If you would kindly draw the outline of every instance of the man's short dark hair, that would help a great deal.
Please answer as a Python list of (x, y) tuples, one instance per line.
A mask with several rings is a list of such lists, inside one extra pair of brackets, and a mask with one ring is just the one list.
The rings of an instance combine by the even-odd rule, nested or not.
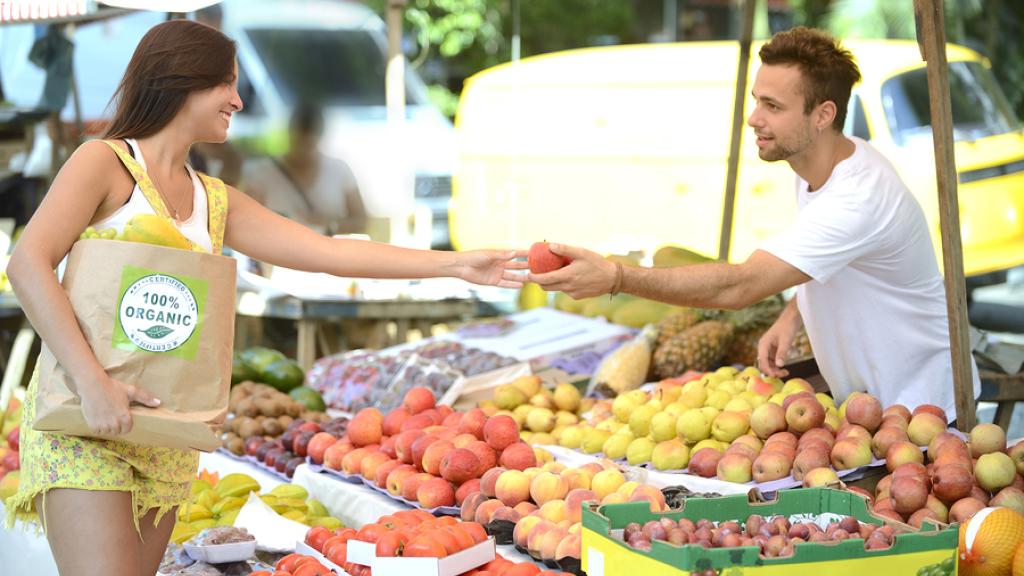
[(800, 70), (803, 81), (802, 91), (805, 99), (805, 115), (821, 102), (832, 101), (836, 107), (836, 114), (831, 127), (842, 132), (852, 88), (862, 78), (859, 69), (850, 51), (840, 46), (833, 37), (822, 31), (801, 27), (797, 27), (787, 31), (778, 33), (760, 49), (759, 55), (764, 65), (794, 65)]

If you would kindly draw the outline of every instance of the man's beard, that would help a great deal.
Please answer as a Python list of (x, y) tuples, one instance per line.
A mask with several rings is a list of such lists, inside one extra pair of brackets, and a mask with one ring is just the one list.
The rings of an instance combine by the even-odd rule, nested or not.
[(758, 150), (759, 156), (762, 160), (773, 162), (788, 159), (794, 155), (804, 151), (813, 143), (812, 131), (808, 128), (795, 136), (789, 143), (784, 143), (780, 140), (776, 138), (772, 140), (773, 146), (766, 148), (762, 148)]

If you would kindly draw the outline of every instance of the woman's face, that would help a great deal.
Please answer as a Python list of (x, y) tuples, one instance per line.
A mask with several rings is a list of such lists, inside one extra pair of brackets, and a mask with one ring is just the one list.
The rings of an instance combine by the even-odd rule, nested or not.
[(227, 134), (233, 114), (243, 109), (243, 104), (237, 92), (237, 76), (238, 68), (236, 61), (232, 80), (211, 88), (190, 94), (187, 100), (183, 111), (190, 126), (194, 127), (196, 141), (223, 143), (227, 138)]

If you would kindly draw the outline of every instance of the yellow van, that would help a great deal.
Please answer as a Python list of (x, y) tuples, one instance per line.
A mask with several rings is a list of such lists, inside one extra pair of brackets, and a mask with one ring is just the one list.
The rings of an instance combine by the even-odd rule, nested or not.
[[(454, 175), (450, 214), (452, 242), (460, 249), (505, 245), (525, 246), (542, 238), (577, 244), (608, 253), (653, 252), (662, 245), (677, 245), (714, 257), (718, 250), (738, 53), (736, 42), (699, 42), (593, 48), (550, 54), (492, 68), (468, 79), (455, 120), (461, 154)], [(1024, 133), (993, 78), (988, 61), (970, 49), (949, 44), (948, 51), (964, 257), (968, 276), (1024, 265)], [(892, 161), (927, 213), (938, 253), (940, 249), (936, 190), (925, 65), (914, 41), (846, 41), (864, 75), (850, 103), (846, 132), (868, 140)], [(796, 214), (794, 176), (787, 163), (760, 161), (750, 130), (745, 124), (730, 260), (742, 261), (767, 238), (788, 226)], [(748, 88), (759, 65), (754, 44)]]

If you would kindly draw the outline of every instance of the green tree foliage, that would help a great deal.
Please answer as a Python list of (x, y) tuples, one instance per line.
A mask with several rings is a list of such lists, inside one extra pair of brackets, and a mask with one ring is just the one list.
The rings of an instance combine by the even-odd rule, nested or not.
[[(444, 66), (420, 67), (430, 86), (430, 98), (447, 114), (453, 117), (462, 80), (481, 70), (510, 61), (513, 30), (513, 0), (410, 0), (405, 11), (406, 36), (416, 41), (411, 56), (414, 66), (441, 61)], [(555, 51), (603, 44), (643, 42), (661, 28), (662, 0), (518, 0), (522, 57)], [(1019, 118), (1024, 118), (1024, 0), (945, 0), (947, 40), (976, 49), (991, 60), (995, 74)], [(796, 24), (824, 28), (841, 38), (915, 38), (913, 0), (788, 0)], [(365, 0), (368, 5), (383, 16), (387, 0)], [(681, 9), (691, 0), (679, 0)], [(443, 67), (444, 75), (434, 71)]]
[[(944, 7), (947, 41), (967, 46), (987, 56), (993, 64), (993, 72), (1019, 118), (1024, 118), (1024, 42), (1024, 3), (1017, 0), (945, 0)], [(818, 10), (816, 23), (825, 27), (837, 36), (845, 38), (891, 38), (914, 39), (916, 35), (913, 0), (834, 0), (823, 13)], [(809, 5), (821, 6), (826, 0), (797, 0), (809, 15)]]
[[(415, 66), (434, 58), (441, 58), (456, 80), (447, 82), (440, 78), (428, 78), (430, 98), (449, 116), (453, 116), (462, 79), (478, 71), (509, 61), (513, 31), (512, 1), (508, 0), (410, 0), (405, 10), (405, 33), (414, 40), (417, 48), (410, 56)], [(610, 39), (617, 43), (640, 41), (634, 29), (634, 0), (579, 0), (537, 1), (521, 0), (519, 4), (522, 57), (549, 52), (598, 44)], [(367, 0), (366, 4), (383, 16), (387, 0)]]

